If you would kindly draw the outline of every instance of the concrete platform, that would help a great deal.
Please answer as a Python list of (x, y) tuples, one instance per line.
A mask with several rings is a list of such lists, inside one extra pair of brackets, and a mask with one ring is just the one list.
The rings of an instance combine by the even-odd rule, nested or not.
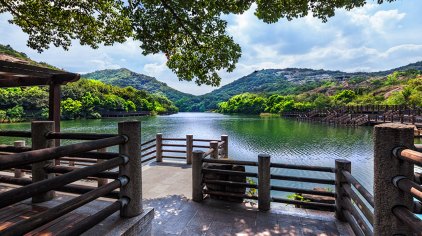
[(354, 235), (349, 226), (336, 220), (333, 213), (327, 212), (294, 208), (290, 205), (280, 204), (272, 204), (272, 210), (266, 213), (259, 212), (256, 207), (249, 204), (238, 204), (208, 199), (201, 203), (197, 203), (190, 200), (191, 194), (191, 171), (190, 166), (179, 162), (171, 162), (165, 159), (164, 163), (151, 163), (143, 168), (143, 183), (144, 205), (155, 208), (155, 217), (153, 221), (152, 234), (157, 236), (166, 235), (237, 235), (318, 235), (334, 236), (341, 235)]

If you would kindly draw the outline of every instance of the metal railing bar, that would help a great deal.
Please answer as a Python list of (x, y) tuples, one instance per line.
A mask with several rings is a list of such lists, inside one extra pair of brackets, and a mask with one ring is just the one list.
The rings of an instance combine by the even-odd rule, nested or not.
[(54, 132), (49, 132), (51, 133), (47, 133), (46, 138), (51, 139), (60, 139), (79, 140), (96, 140), (101, 139), (114, 137), (119, 135), (115, 134), (106, 134), (86, 133), (72, 133)]
[(152, 148), (156, 147), (156, 144), (152, 144), (154, 145), (151, 145), (145, 148), (141, 149), (141, 152), (143, 152)]
[[(69, 173), (73, 171), (81, 169), (82, 168), (63, 166), (47, 166), (43, 169), (48, 173), (58, 173), (62, 174)], [(117, 179), (118, 177), (118, 173), (116, 172), (106, 171), (91, 175), (90, 177), (94, 177), (112, 179)]]
[(217, 141), (218, 142), (222, 140), (212, 139), (193, 139), (194, 143), (195, 141), (198, 142), (208, 142)]
[(162, 138), (163, 141), (186, 141), (186, 138)]
[(163, 148), (164, 146), (173, 147), (186, 147), (186, 144), (162, 144)]
[(15, 137), (31, 138), (31, 131), (11, 131), (1, 130), (0, 132), (0, 136)]
[(335, 211), (335, 206), (336, 205), (327, 203), (311, 202), (307, 202), (296, 200), (279, 198), (275, 197), (273, 197), (272, 196), (271, 201), (279, 203), (290, 204), (303, 206), (312, 207), (325, 208), (331, 211)]
[(258, 175), (257, 173), (247, 172), (237, 171), (227, 170), (211, 169), (207, 168), (203, 168), (202, 171), (202, 172), (206, 174), (207, 173), (211, 173), (227, 175), (248, 176), (246, 177), (258, 177)]
[(352, 184), (365, 199), (373, 208), (374, 206), (374, 200), (373, 196), (369, 193), (369, 191), (364, 188), (348, 171), (342, 171), (342, 173), (348, 182), (348, 183)]
[(395, 206), (392, 210), (393, 214), (399, 219), (406, 225), (410, 227), (415, 233), (422, 234), (422, 220), (420, 219), (408, 209), (404, 206), (402, 206), (398, 205), (400, 206)]
[(7, 228), (1, 232), (3, 236), (22, 235), (34, 229), (68, 213), (116, 189), (127, 184), (128, 180), (127, 178), (121, 178), (110, 183), (106, 185), (100, 187), (87, 193), (72, 199), (59, 205), (37, 214), (29, 218), (19, 222)]
[(186, 153), (186, 150), (169, 150), (163, 149), (162, 152), (175, 153)]
[(30, 147), (16, 147), (8, 145), (0, 145), (0, 151), (3, 152), (18, 153), (30, 151), (33, 149)]
[(297, 193), (301, 193), (317, 195), (324, 196), (335, 197), (336, 195), (335, 193), (331, 192), (320, 191), (316, 190), (304, 189), (288, 187), (275, 186), (271, 186), (270, 189), (276, 191), (288, 192)]
[(358, 224), (365, 235), (374, 235), (372, 229), (373, 227), (367, 224), (367, 223), (362, 217), (354, 205), (352, 204), (351, 199), (346, 197), (344, 202), (342, 203), (345, 203), (345, 207), (351, 214), (355, 219)]
[(83, 153), (89, 151), (103, 148), (117, 145), (126, 142), (127, 138), (124, 136), (117, 136), (115, 137), (109, 138), (74, 144), (69, 145), (30, 151), (26, 152), (13, 154), (0, 157), (0, 170), (4, 170), (18, 166), (23, 165), (30, 164), (47, 160), (50, 160), (79, 153)]
[[(95, 187), (73, 184), (69, 184), (65, 185), (58, 188), (52, 189), (61, 192), (71, 193), (76, 194), (83, 194), (96, 189)], [(14, 185), (25, 186), (31, 184), (32, 184), (32, 179), (26, 178), (16, 178), (8, 176), (0, 175), (0, 182)], [(114, 191), (102, 196), (108, 198), (119, 199), (119, 193), (118, 191)]]
[(141, 161), (141, 163), (143, 163), (147, 162), (156, 158), (156, 156), (152, 156), (152, 157), (147, 158)]
[(349, 197), (354, 201), (356, 205), (359, 209), (373, 226), (374, 223), (374, 213), (370, 210), (359, 196), (353, 191), (351, 187), (347, 185), (343, 185), (343, 187)]
[(407, 161), (411, 163), (422, 167), (422, 153), (414, 150), (402, 148), (403, 147), (398, 147), (393, 150), (393, 155), (398, 158), (402, 160)]
[(144, 146), (151, 143), (156, 141), (155, 137), (154, 139), (147, 141), (143, 143), (141, 143), (141, 146)]
[(421, 186), (418, 184), (403, 176), (397, 176), (393, 178), (393, 184), (399, 189), (404, 192), (409, 193), (415, 198), (422, 202), (422, 186)]
[(343, 210), (342, 212), (344, 215), (347, 221), (351, 227), (356, 236), (365, 236), (364, 232), (362, 230), (356, 220), (351, 214), (348, 210)]
[(295, 169), (302, 170), (317, 171), (326, 172), (335, 173), (335, 168), (318, 166), (297, 165), (291, 164), (273, 163), (272, 162), (270, 166), (274, 168)]
[(88, 167), (79, 169), (53, 178), (44, 180), (30, 184), (20, 188), (10, 190), (6, 192), (0, 193), (0, 209), (4, 207), (15, 203), (31, 197), (38, 194), (46, 192), (73, 182), (87, 177), (94, 174), (110, 169), (114, 168), (120, 165), (127, 163), (128, 157), (120, 157), (116, 158)]
[(204, 145), (194, 145), (191, 147), (196, 148), (210, 148), (209, 144), (208, 146)]
[(292, 176), (276, 175), (271, 175), (270, 179), (283, 180), (291, 181), (304, 182), (317, 183), (324, 184), (333, 185), (335, 184), (335, 180), (327, 179), (319, 179), (315, 178), (299, 177)]
[(227, 164), (241, 165), (250, 166), (258, 166), (258, 162), (250, 161), (243, 161), (233, 160), (211, 159), (204, 159), (203, 162), (210, 163)]
[(228, 186), (240, 186), (248, 188), (258, 188), (258, 186), (257, 184), (253, 184), (242, 182), (227, 181), (219, 180), (206, 180), (206, 178), (203, 182), (206, 184), (212, 184)]
[(208, 194), (217, 196), (221, 196), (234, 197), (250, 199), (257, 200), (258, 198), (257, 196), (253, 196), (245, 194), (239, 194), (235, 193), (223, 192), (217, 191), (203, 190), (204, 195), (205, 194)]
[(145, 157), (152, 154), (156, 152), (156, 150), (153, 150), (149, 152), (141, 155), (141, 159), (143, 157)]

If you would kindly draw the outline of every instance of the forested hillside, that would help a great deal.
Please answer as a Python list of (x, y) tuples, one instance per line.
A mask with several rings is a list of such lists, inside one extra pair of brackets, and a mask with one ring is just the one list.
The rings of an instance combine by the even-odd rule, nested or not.
[(130, 86), (136, 89), (143, 90), (151, 93), (160, 94), (164, 95), (176, 104), (180, 101), (184, 101), (190, 99), (194, 97), (194, 95), (183, 93), (170, 87), (166, 84), (157, 80), (156, 78), (141, 74), (133, 72), (127, 69), (123, 68), (122, 69), (106, 70), (97, 71), (83, 75), (86, 78), (98, 80), (103, 82), (109, 84), (121, 87), (125, 87)]
[[(411, 105), (422, 106), (422, 78), (420, 68), (414, 67), (417, 63), (412, 65), (414, 66), (405, 68), (406, 70), (396, 71), (386, 76), (377, 76), (367, 77), (356, 75), (352, 77), (344, 79), (337, 78), (333, 79), (322, 79), (319, 81), (311, 81), (309, 89), (303, 92), (295, 91), (285, 95), (283, 92), (275, 93), (262, 93), (258, 94), (250, 93), (244, 93), (236, 95), (224, 102), (219, 103), (218, 111), (224, 113), (234, 113), (257, 114), (262, 112), (277, 113), (296, 110), (301, 111), (318, 108), (325, 108), (334, 106), (351, 105)], [(299, 88), (306, 88), (304, 86)]]

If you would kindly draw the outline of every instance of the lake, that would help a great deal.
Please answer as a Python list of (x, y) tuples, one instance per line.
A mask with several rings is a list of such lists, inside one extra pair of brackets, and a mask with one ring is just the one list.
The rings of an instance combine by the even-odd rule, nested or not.
[[(352, 173), (371, 193), (373, 186), (373, 166), (372, 127), (337, 127), (314, 123), (303, 122), (275, 117), (268, 117), (233, 115), (225, 115), (213, 113), (179, 113), (174, 115), (164, 116), (129, 118), (113, 118), (93, 120), (75, 120), (62, 122), (62, 131), (71, 132), (117, 133), (117, 122), (130, 119), (137, 119), (141, 121), (143, 142), (154, 138), (156, 133), (163, 133), (163, 137), (183, 137), (187, 134), (193, 134), (195, 138), (218, 138), (223, 134), (229, 135), (229, 157), (233, 159), (256, 161), (258, 154), (263, 153), (270, 154), (272, 162), (291, 163), (295, 164), (329, 166), (334, 167), (334, 159), (346, 159), (352, 161)], [(334, 178), (333, 174), (295, 170), (271, 170), (278, 174), (303, 176), (323, 178)], [(19, 130), (30, 130), (30, 123), (18, 123), (14, 124), (0, 124), (0, 129)], [(286, 181), (279, 181), (281, 185), (291, 187), (302, 187), (313, 188), (315, 184), (306, 183), (302, 184)], [(0, 137), (0, 143), (10, 144), (15, 139)], [(252, 172), (254, 167), (250, 167)], [(317, 185), (323, 187), (329, 186)]]

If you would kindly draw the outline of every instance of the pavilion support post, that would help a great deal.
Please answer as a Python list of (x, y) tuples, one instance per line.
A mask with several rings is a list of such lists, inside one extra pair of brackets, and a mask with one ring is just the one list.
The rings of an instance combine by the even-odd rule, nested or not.
[[(21, 169), (19, 169), (15, 168), (14, 171), (14, 177), (17, 178), (21, 178), (23, 177), (23, 173)], [(14, 142), (14, 147), (25, 147), (25, 145), (26, 145), (24, 140), (19, 140)]]
[(130, 202), (120, 210), (120, 215), (123, 217), (133, 217), (143, 213), (142, 196), (142, 167), (140, 145), (141, 141), (140, 136), (140, 122), (136, 121), (127, 121), (118, 123), (118, 133), (127, 137), (127, 141), (119, 146), (119, 151), (120, 155), (125, 156), (130, 160), (126, 164), (119, 166), (119, 176), (124, 176), (128, 178), (129, 182), (120, 188), (120, 198), (127, 198)]
[(162, 162), (162, 152), (163, 154), (162, 149), (162, 133), (157, 133), (156, 136), (156, 162)]
[(193, 135), (189, 134), (190, 135), (186, 135), (186, 149), (187, 157), (186, 162), (187, 164), (191, 164), (192, 163), (193, 147)]
[[(61, 89), (60, 84), (56, 84), (54, 83), (50, 85), (49, 90), (49, 119), (50, 121), (54, 121), (54, 127), (53, 131), (56, 132), (60, 132), (60, 105), (61, 99), (60, 97), (61, 93)], [(60, 146), (60, 139), (56, 139), (54, 140), (55, 146)], [(55, 162), (55, 165), (60, 165), (60, 160), (57, 159)]]
[(224, 143), (222, 147), (223, 153), (223, 158), (228, 158), (228, 135), (221, 135), (221, 141), (225, 142)]
[(195, 150), (194, 152), (193, 150), (192, 165), (192, 200), (196, 202), (200, 202), (204, 199), (203, 192), (203, 183), (202, 181), (203, 177), (202, 172), (203, 160), (203, 156), (204, 152), (203, 151)]
[[(54, 122), (50, 121), (34, 121), (31, 123), (31, 127), (32, 149), (35, 150), (49, 148), (54, 147), (54, 140), (46, 138), (46, 134), (54, 130)], [(32, 180), (34, 183), (40, 181), (52, 178), (56, 175), (53, 173), (48, 173), (43, 169), (47, 165), (53, 165), (54, 161), (49, 159), (48, 161), (44, 161), (32, 164)], [(32, 197), (32, 203), (38, 203), (48, 201), (53, 199), (55, 195), (55, 191), (49, 191)]]
[(375, 219), (374, 224), (374, 235), (413, 235), (411, 229), (392, 214), (392, 209), (396, 206), (404, 206), (411, 210), (413, 207), (413, 198), (411, 194), (402, 191), (395, 187), (392, 181), (395, 176), (403, 176), (413, 180), (414, 174), (414, 165), (408, 162), (400, 160), (393, 155), (393, 150), (398, 147), (412, 148), (414, 141), (413, 126), (409, 125), (387, 123), (375, 126), (374, 131), (374, 215)]
[(271, 203), (270, 186), (270, 155), (264, 154), (259, 154), (258, 157), (258, 207), (260, 211), (266, 211), (270, 210)]
[(349, 185), (343, 173), (341, 172), (346, 171), (351, 172), (351, 162), (347, 160), (340, 159), (336, 159), (335, 162), (335, 185), (336, 197), (335, 202), (336, 206), (336, 210), (335, 214), (337, 219), (341, 221), (346, 221), (346, 218), (343, 213), (345, 193), (344, 188), (345, 185)]

